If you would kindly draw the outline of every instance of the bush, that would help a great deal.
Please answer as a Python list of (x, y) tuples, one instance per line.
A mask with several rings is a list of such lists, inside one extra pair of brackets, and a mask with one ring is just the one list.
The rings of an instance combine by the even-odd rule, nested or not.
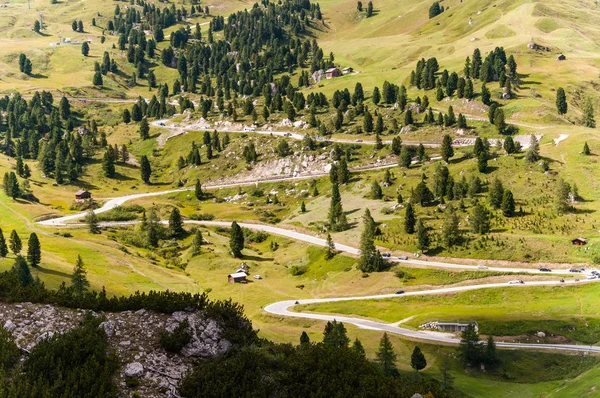
[(243, 231), (246, 238), (246, 241), (250, 243), (261, 243), (267, 240), (270, 236), (268, 233), (261, 231), (253, 231), (249, 229), (245, 228), (244, 227)]
[(306, 266), (295, 265), (290, 268), (290, 272), (292, 276), (298, 276), (302, 275), (307, 272)]
[(144, 208), (139, 205), (132, 205), (130, 206), (118, 206), (106, 212), (97, 214), (97, 218), (99, 222), (114, 221), (131, 221), (137, 219), (138, 215), (144, 212)]
[(179, 353), (183, 347), (191, 341), (191, 335), (188, 330), (189, 326), (187, 319), (186, 319), (177, 326), (172, 333), (166, 331), (162, 331), (160, 335), (160, 343), (161, 347), (170, 352), (175, 353)]
[(214, 220), (215, 216), (213, 214), (203, 213), (196, 213), (198, 214), (194, 214), (189, 217), (191, 220), (202, 221), (209, 221)]

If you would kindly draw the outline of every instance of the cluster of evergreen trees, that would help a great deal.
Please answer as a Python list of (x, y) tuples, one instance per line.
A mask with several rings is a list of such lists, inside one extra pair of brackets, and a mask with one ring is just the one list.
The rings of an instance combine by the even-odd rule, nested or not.
[(46, 176), (53, 176), (58, 184), (75, 182), (81, 172), (87, 158), (93, 155), (98, 147), (103, 141), (98, 142), (98, 130), (95, 121), (91, 122), (85, 130), (86, 134), (78, 134), (74, 132), (75, 124), (79, 123), (72, 113), (69, 101), (63, 96), (58, 107), (53, 106), (53, 96), (47, 92), (35, 92), (31, 100), (27, 101), (17, 94), (11, 97), (0, 98), (0, 111), (6, 112), (6, 117), (0, 121), (0, 125), (4, 124), (6, 130), (3, 142), (2, 149), (6, 155), (17, 158), (17, 174), (21, 177), (27, 179), (31, 173), (28, 166), (22, 161), (26, 159), (37, 159), (40, 170)]
[[(401, 376), (396, 367), (397, 357), (389, 338), (385, 333), (380, 342), (375, 362), (368, 361), (362, 343), (357, 339), (351, 342), (342, 323), (334, 321), (326, 324), (321, 342), (313, 343), (304, 331), (301, 336), (299, 345), (275, 344), (266, 341), (237, 350), (231, 350), (225, 355), (201, 362), (183, 380), (180, 390), (181, 395), (186, 398), (201, 397), (247, 396), (250, 391), (252, 396), (271, 397), (301, 397), (316, 396), (341, 397), (352, 396), (409, 397), (417, 393), (439, 397), (453, 396), (454, 392), (449, 383), (445, 385), (429, 378), (423, 377)], [(424, 368), (427, 362), (419, 347), (415, 347), (411, 360), (411, 366), (417, 371)]]

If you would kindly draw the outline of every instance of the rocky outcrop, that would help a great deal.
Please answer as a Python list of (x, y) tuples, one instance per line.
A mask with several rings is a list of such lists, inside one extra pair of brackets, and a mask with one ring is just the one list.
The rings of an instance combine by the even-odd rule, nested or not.
[[(111, 349), (117, 353), (122, 365), (121, 371), (117, 374), (117, 380), (123, 391), (133, 391), (126, 385), (125, 378), (137, 378), (141, 381), (135, 390), (143, 397), (179, 397), (177, 387), (180, 381), (196, 361), (224, 353), (231, 347), (231, 343), (223, 338), (223, 331), (215, 320), (207, 318), (198, 312), (177, 312), (171, 315), (142, 310), (114, 313), (90, 313), (94, 316), (104, 318), (98, 327), (105, 333)], [(16, 304), (0, 304), (0, 326), (12, 333), (16, 343), (22, 349), (23, 355), (27, 355), (40, 342), (57, 334), (66, 333), (79, 325), (88, 311), (65, 309), (52, 306), (28, 303)], [(188, 321), (191, 340), (182, 350), (180, 354), (169, 353), (160, 347), (160, 335), (164, 330), (171, 332), (184, 320)]]

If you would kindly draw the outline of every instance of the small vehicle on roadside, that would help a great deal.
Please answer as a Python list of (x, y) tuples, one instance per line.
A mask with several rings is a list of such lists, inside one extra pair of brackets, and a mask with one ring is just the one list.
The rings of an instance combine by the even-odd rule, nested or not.
[(401, 295), (399, 294), (403, 294), (406, 292), (403, 290), (399, 290), (394, 294)]
[(509, 284), (524, 284), (524, 281), (520, 280), (512, 280), (507, 283)]
[(569, 269), (569, 272), (574, 273), (578, 273), (582, 272), (578, 269), (576, 268), (573, 268)]
[(262, 278), (260, 275), (256, 275), (252, 278), (259, 280), (263, 279)]
[(355, 142), (360, 143), (364, 141), (360, 139), (356, 139)]
[(391, 254), (386, 252), (387, 253), (382, 253), (382, 257), (386, 258), (390, 258), (391, 256)]
[(406, 256), (399, 256), (398, 259), (401, 260), (408, 260), (408, 257)]
[(478, 264), (480, 265), (477, 265), (477, 269), (481, 269), (483, 270), (488, 269), (488, 267), (482, 264)]
[(539, 270), (541, 272), (551, 272), (552, 270), (546, 267), (540, 267)]
[(561, 278), (559, 281), (560, 283), (564, 283), (565, 281), (565, 280)]

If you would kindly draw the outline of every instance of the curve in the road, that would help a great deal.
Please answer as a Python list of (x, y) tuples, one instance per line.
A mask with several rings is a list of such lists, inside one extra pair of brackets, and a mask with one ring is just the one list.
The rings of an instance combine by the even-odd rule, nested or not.
[[(356, 300), (371, 300), (395, 298), (401, 297), (395, 294), (354, 297), (332, 298), (322, 299), (290, 300), (273, 303), (263, 309), (273, 315), (327, 321), (335, 321), (351, 324), (360, 328), (397, 334), (408, 338), (438, 343), (457, 345), (461, 340), (455, 336), (438, 333), (429, 333), (422, 331), (403, 328), (395, 324), (390, 324), (354, 317), (290, 311), (290, 308), (299, 305)], [(494, 284), (476, 285), (446, 288), (424, 291), (406, 292), (402, 296), (431, 295), (490, 288), (527, 286), (531, 285), (540, 286), (550, 286), (596, 282), (598, 280), (582, 282), (567, 282), (563, 283), (552, 281), (543, 281), (531, 282), (526, 285), (508, 285), (498, 283)], [(594, 346), (566, 344), (542, 344), (498, 342), (495, 344), (501, 348), (551, 350), (575, 352), (587, 352), (600, 353), (600, 347)]]

